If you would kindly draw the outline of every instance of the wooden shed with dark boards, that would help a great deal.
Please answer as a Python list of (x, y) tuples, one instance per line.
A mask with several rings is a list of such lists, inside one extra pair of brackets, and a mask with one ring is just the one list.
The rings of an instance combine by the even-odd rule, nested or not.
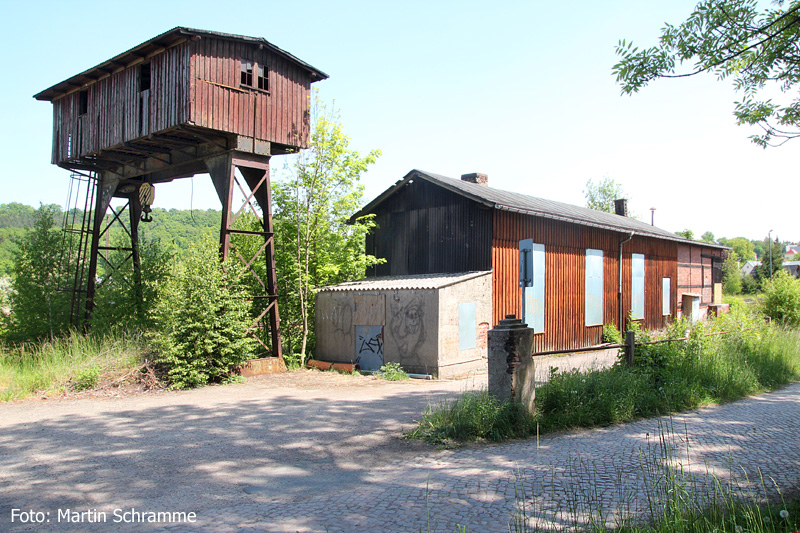
[(661, 328), (673, 317), (680, 316), (683, 293), (697, 294), (703, 307), (711, 303), (713, 283), (721, 282), (721, 266), (725, 247), (693, 241), (625, 215), (627, 208), (624, 201), (617, 204), (622, 214), (607, 213), (489, 187), (485, 174), (467, 174), (458, 180), (414, 169), (352, 217), (374, 214), (378, 226), (367, 239), (366, 252), (387, 261), (371, 268), (367, 277), (479, 271), (492, 270), (492, 322), (495, 326), (507, 314), (522, 316), (535, 331), (534, 353), (552, 350), (567, 350), (601, 344), (603, 324), (614, 323), (621, 331), (630, 316), (649, 329)]

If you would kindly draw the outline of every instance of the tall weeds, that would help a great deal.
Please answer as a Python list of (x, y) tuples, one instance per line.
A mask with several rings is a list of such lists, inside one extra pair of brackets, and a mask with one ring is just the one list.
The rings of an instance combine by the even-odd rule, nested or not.
[(135, 370), (139, 365), (144, 346), (139, 336), (127, 336), (117, 335), (101, 336), (74, 334), (36, 345), (31, 344), (6, 347), (0, 356), (0, 402), (24, 398), (35, 393), (41, 393), (50, 395), (88, 388), (105, 381), (112, 381)]

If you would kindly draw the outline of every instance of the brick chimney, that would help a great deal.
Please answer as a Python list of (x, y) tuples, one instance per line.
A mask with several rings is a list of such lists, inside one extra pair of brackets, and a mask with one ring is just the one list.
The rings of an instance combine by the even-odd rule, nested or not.
[(628, 212), (627, 199), (614, 199), (615, 209), (615, 213), (618, 215), (628, 217)]
[(466, 182), (473, 183), (481, 185), (488, 186), (488, 175), (480, 173), (471, 173), (467, 174), (463, 174), (461, 177), (461, 180)]

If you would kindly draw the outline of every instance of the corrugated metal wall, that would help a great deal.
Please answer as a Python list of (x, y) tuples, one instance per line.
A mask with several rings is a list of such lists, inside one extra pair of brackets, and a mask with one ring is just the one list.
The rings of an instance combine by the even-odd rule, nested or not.
[(376, 220), (378, 227), (367, 239), (367, 253), (387, 259), (387, 263), (370, 268), (369, 276), (403, 275), (433, 273), (453, 273), (491, 269), (491, 241), (492, 211), (481, 207), (473, 201), (422, 180), (415, 180), (379, 206)]
[[(499, 211), (494, 212), (494, 232), (492, 266), (494, 270), (493, 305), (493, 323), (497, 323), (508, 314), (520, 315), (521, 297), (518, 281), (518, 242), (526, 238), (532, 238), (534, 243), (545, 244), (546, 270), (545, 303), (545, 331), (535, 336), (534, 351), (580, 348), (601, 343), (602, 326), (585, 327), (585, 260), (587, 248), (603, 250), (604, 322), (619, 324), (619, 242), (628, 238), (627, 234), (576, 225), (544, 218)], [(622, 302), (623, 316), (626, 321), (631, 303), (631, 253), (645, 254), (645, 318), (642, 324), (648, 328), (662, 327), (665, 322), (662, 313), (662, 278), (669, 277), (674, 288), (676, 281), (676, 243), (637, 236), (623, 246)], [(670, 301), (673, 317), (677, 308), (675, 301)]]

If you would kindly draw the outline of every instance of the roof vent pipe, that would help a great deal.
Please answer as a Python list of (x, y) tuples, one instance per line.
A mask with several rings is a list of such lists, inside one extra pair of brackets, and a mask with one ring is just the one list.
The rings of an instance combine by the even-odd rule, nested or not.
[(614, 200), (615, 209), (615, 213), (618, 215), (627, 217), (628, 215), (627, 199), (618, 199)]
[(480, 173), (471, 173), (467, 174), (463, 174), (461, 177), (461, 180), (466, 182), (473, 183), (481, 185), (488, 186), (488, 175)]

